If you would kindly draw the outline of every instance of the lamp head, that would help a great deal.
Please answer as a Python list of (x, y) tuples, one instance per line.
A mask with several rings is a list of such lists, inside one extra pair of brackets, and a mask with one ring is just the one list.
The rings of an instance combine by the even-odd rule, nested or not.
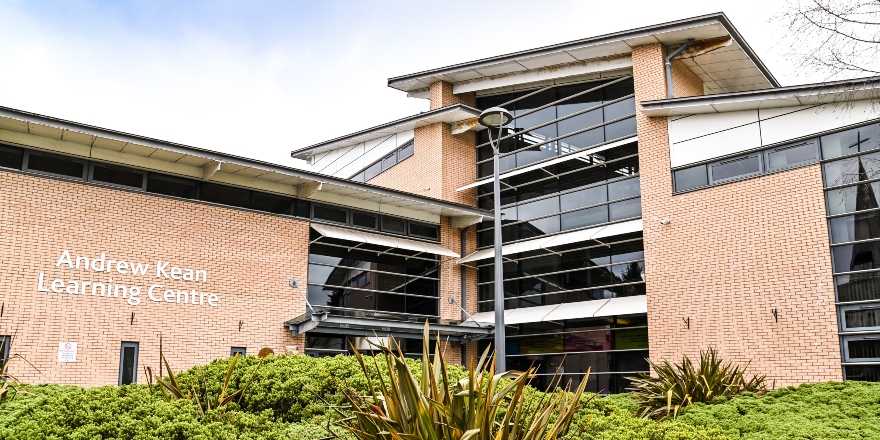
[(492, 107), (483, 111), (478, 118), (478, 122), (482, 125), (489, 128), (499, 128), (510, 123), (513, 119), (512, 115), (505, 109), (501, 107)]

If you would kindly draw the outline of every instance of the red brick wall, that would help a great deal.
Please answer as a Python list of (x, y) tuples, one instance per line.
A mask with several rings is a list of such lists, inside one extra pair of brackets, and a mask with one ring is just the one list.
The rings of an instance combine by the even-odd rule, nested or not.
[[(711, 346), (719, 349), (724, 359), (743, 364), (751, 362), (751, 371), (766, 375), (778, 386), (842, 379), (830, 257), (820, 167), (816, 165), (673, 196), (667, 126), (666, 118), (649, 118), (639, 111), (637, 115), (647, 281), (650, 355), (654, 361), (665, 359), (679, 361), (684, 354), (695, 358), (700, 350)], [(662, 47), (656, 44), (632, 48), (636, 101), (666, 98)], [(771, 309), (778, 309), (779, 319), (776, 323)], [(671, 223), (662, 226), (659, 221), (669, 218)], [(689, 330), (683, 320), (690, 318)]]
[[(303, 351), (303, 337), (291, 338), (282, 323), (305, 312), (304, 300), (287, 284), (292, 277), (305, 284), (307, 272), (308, 223), (287, 218), (9, 172), (0, 172), (0, 225), (0, 300), (4, 305), (0, 334), (14, 334), (11, 353), (21, 354), (43, 372), (42, 376), (19, 361), (13, 361), (11, 372), (26, 382), (89, 385), (117, 384), (121, 341), (139, 341), (138, 381), (145, 382), (144, 366), (159, 367), (159, 335), (163, 335), (163, 348), (173, 369), (180, 370), (228, 355), (232, 346), (245, 346), (249, 355), (266, 346), (281, 354), (289, 344)], [(138, 306), (130, 306), (123, 299), (38, 291), (38, 276), (42, 272), (47, 285), (54, 279), (91, 281), (143, 286)], [(55, 265), (64, 250), (69, 250), (72, 256), (97, 257), (104, 253), (107, 259), (131, 261), (150, 264), (145, 277), (77, 270)], [(218, 294), (218, 307), (150, 301), (145, 288), (157, 283), (169, 288)], [(199, 283), (156, 278), (156, 260), (171, 261), (172, 265), (207, 270), (207, 283)], [(57, 363), (58, 342), (78, 342), (77, 362)]]
[(453, 94), (453, 89), (452, 84), (443, 81), (439, 81), (431, 84), (429, 91), (430, 97), (430, 109), (440, 108), (461, 103), (475, 108), (475, 92), (471, 92), (460, 94)]

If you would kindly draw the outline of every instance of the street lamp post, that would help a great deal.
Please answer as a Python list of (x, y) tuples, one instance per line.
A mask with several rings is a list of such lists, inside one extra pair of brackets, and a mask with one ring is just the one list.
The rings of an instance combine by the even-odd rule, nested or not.
[[(494, 181), (493, 194), (494, 212), (494, 302), (495, 318), (494, 322), (496, 358), (496, 371), (500, 372), (507, 371), (506, 364), (506, 349), (504, 315), (504, 298), (503, 275), (500, 190), (500, 160), (499, 156), (501, 132), (503, 126), (511, 122), (514, 118), (508, 111), (500, 107), (492, 107), (482, 112), (479, 117), (478, 122), (489, 130), (489, 137), (490, 145), (493, 149)], [(498, 139), (493, 142), (491, 133), (493, 128), (498, 128)]]

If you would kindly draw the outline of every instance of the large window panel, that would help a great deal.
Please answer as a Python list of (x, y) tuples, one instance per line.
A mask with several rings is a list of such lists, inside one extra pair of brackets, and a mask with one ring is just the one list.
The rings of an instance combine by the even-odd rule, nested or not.
[(834, 277), (835, 284), (837, 292), (837, 301), (842, 302), (865, 301), (875, 301), (880, 300), (880, 272), (868, 272), (845, 275), (838, 275)]
[(853, 305), (840, 307), (839, 312), (841, 316), (841, 329), (845, 331), (853, 331), (880, 330), (880, 304), (864, 304), (860, 305)]
[(880, 211), (872, 211), (870, 212), (833, 218), (829, 219), (830, 234), (832, 243), (841, 243), (871, 239), (880, 238)]
[(860, 156), (847, 158), (825, 163), (823, 165), (824, 182), (826, 187), (839, 186), (861, 181), (872, 180), (880, 178), (880, 153), (869, 153)]
[(641, 217), (641, 199), (638, 198), (631, 199), (609, 204), (609, 220), (613, 221), (637, 217)]
[(631, 117), (620, 121), (609, 124), (605, 126), (605, 137), (607, 141), (631, 136), (636, 134), (637, 130), (636, 121), (635, 117)]
[(824, 136), (820, 138), (823, 159), (828, 159), (860, 152), (864, 152), (880, 148), (880, 124), (873, 124), (856, 128), (845, 131)]
[(565, 213), (561, 215), (561, 226), (562, 230), (568, 230), (581, 228), (608, 222), (608, 205), (604, 205)]
[(827, 190), (825, 194), (827, 209), (829, 215), (834, 215), (877, 208), (880, 207), (880, 182), (860, 184)]
[(843, 338), (844, 342), (844, 362), (876, 362), (880, 361), (880, 334), (876, 335), (860, 335), (846, 336)]
[(880, 241), (875, 241), (850, 245), (836, 246), (832, 248), (832, 254), (835, 273), (875, 269), (880, 268)]
[(608, 199), (606, 186), (602, 185), (589, 188), (560, 195), (561, 210), (566, 211), (583, 207), (595, 205), (606, 202)]

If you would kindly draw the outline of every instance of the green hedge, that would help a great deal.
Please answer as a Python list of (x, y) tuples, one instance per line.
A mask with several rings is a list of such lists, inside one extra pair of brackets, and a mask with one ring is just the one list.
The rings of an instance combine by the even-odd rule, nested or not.
[[(346, 386), (365, 392), (367, 383), (355, 358), (345, 357), (315, 359), (303, 356), (268, 357), (257, 371), (250, 391), (240, 405), (234, 404), (201, 418), (195, 405), (187, 401), (168, 402), (151, 394), (145, 385), (88, 388), (48, 385), (27, 387), (33, 396), (21, 395), (0, 405), (0, 439), (293, 439), (314, 440), (328, 436), (323, 427), (328, 417), (327, 410), (316, 394), (331, 404), (343, 404), (340, 388)], [(880, 383), (847, 382), (839, 383), (830, 382), (774, 391), (763, 397), (747, 395), (709, 405), (697, 404), (687, 408), (677, 420), (660, 422), (635, 417), (635, 403), (627, 394), (586, 400), (578, 414), (575, 426), (590, 420), (583, 434), (568, 436), (572, 440), (652, 439), (656, 440), (788, 439), (880, 438)], [(218, 360), (208, 365), (181, 373), (179, 381), (189, 384), (202, 383), (202, 373), (216, 395), (228, 365), (228, 360)], [(233, 378), (235, 390), (249, 377), (260, 360), (249, 356), (242, 361)], [(457, 379), (466, 373), (456, 367), (450, 374)], [(541, 391), (529, 390), (530, 399), (541, 398)]]

